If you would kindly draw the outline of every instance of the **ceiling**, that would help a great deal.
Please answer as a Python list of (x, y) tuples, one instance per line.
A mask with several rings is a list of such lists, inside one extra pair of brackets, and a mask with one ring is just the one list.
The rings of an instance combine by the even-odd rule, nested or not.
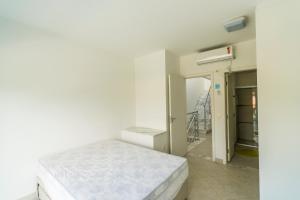
[[(205, 48), (217, 45), (239, 42), (255, 38), (255, 21), (254, 10), (259, 0), (126, 0), (17, 0), (1, 0), (0, 5), (0, 16), (53, 32), (78, 42), (111, 52), (129, 57), (139, 56), (154, 51), (165, 48), (170, 50), (179, 55), (184, 55)], [(245, 29), (231, 33), (227, 33), (223, 27), (224, 22), (235, 17), (244, 16), (248, 16), (248, 25)]]

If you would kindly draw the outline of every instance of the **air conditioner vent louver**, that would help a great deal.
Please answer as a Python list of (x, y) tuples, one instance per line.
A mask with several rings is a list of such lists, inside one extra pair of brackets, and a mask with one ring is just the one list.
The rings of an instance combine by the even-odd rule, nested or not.
[(197, 61), (196, 61), (198, 65), (215, 62), (227, 60), (231, 60), (234, 59), (233, 50), (232, 46), (228, 46), (226, 47), (225, 47), (208, 51), (200, 53), (198, 56), (198, 57)]

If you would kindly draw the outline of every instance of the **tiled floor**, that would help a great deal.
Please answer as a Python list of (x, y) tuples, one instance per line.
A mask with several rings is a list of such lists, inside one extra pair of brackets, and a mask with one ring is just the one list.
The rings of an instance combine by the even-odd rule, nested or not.
[(218, 164), (211, 161), (211, 134), (208, 134), (202, 142), (191, 149), (187, 155), (189, 163), (190, 176), (189, 177), (189, 194), (188, 199), (191, 200), (259, 200), (259, 191), (258, 162), (258, 158), (248, 157), (237, 155), (233, 158), (232, 162), (227, 165)]

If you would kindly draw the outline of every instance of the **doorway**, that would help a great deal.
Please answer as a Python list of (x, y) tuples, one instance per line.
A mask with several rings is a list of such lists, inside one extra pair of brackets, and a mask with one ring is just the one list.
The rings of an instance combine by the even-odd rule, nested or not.
[(212, 86), (211, 75), (206, 75), (208, 76), (203, 76), (190, 78), (186, 79), (186, 128), (188, 148), (188, 154), (195, 154), (195, 156), (204, 158), (208, 160), (212, 160), (212, 117), (211, 100), (212, 96), (211, 91)]
[(227, 161), (229, 162), (235, 159), (243, 158), (251, 160), (253, 167), (258, 167), (258, 158), (259, 154), (258, 149), (258, 139), (259, 135), (258, 126), (258, 118), (257, 95), (257, 73), (255, 69), (250, 71), (246, 71), (230, 73), (225, 73), (226, 87), (226, 108), (227, 142)]

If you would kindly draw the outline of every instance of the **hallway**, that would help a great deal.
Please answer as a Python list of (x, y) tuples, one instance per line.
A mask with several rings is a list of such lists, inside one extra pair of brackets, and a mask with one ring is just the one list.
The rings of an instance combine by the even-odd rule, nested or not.
[(206, 135), (201, 135), (200, 144), (194, 145), (190, 146), (187, 156), (189, 164), (189, 195), (188, 199), (191, 200), (259, 200), (259, 190), (258, 161), (258, 157), (248, 157), (237, 154), (233, 158), (232, 162), (227, 165), (218, 164), (211, 161), (211, 133)]

